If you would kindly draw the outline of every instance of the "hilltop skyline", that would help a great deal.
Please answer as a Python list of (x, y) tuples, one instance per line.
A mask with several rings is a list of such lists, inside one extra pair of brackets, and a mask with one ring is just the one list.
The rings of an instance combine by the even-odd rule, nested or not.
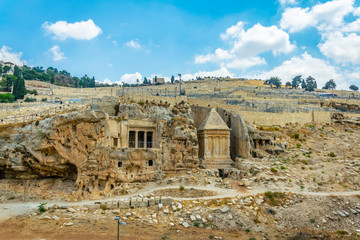
[(18, 1), (2, 0), (0, 4), (0, 60), (33, 66), (53, 67), (66, 70), (78, 76), (87, 75), (96, 77), (98, 82), (123, 82), (134, 83), (139, 78), (159, 76), (169, 80), (172, 75), (182, 74), (182, 79), (187, 80), (200, 76), (223, 76), (266, 79), (272, 76), (279, 76), (285, 82), (300, 74), (305, 78), (310, 75), (316, 79), (320, 88), (330, 79), (334, 79), (340, 89), (347, 90), (350, 84), (359, 84), (360, 44), (360, 13), (359, 2), (354, 0), (312, 1), (291, 0), (242, 2), (229, 0), (221, 2), (221, 5), (202, 0), (197, 2), (168, 0), (164, 1), (100, 1), (96, 0), (72, 2), (68, 1), (22, 0)]

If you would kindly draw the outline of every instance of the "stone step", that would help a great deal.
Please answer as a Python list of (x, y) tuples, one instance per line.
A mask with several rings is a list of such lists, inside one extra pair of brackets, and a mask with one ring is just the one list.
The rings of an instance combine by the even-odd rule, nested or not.
[(221, 160), (207, 160), (203, 161), (202, 165), (208, 169), (219, 169), (232, 168), (233, 161), (230, 159), (223, 159), (225, 160), (219, 159)]

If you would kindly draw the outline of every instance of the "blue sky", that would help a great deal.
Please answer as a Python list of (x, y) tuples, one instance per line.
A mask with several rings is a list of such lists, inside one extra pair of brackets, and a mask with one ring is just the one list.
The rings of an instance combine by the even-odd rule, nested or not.
[(98, 81), (115, 82), (134, 82), (138, 78), (158, 76), (169, 77), (181, 73), (186, 80), (199, 76), (224, 76), (258, 78), (264, 79), (277, 75), (285, 82), (300, 74), (304, 77), (313, 76), (321, 87), (328, 79), (334, 79), (338, 84), (338, 89), (347, 89), (350, 84), (360, 85), (360, 13), (359, 2), (351, 0), (315, 1), (310, 0), (242, 1), (235, 0), (213, 1), (204, 1), (170, 0), (162, 1), (80, 0), (76, 1), (38, 0), (0, 0), (0, 59), (35, 66), (53, 67), (66, 70), (77, 76), (88, 75), (95, 76)]

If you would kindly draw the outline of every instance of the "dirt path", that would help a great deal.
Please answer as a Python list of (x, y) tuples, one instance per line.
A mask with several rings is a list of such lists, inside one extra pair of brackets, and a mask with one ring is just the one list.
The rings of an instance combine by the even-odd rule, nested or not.
[[(0, 221), (17, 215), (24, 214), (28, 214), (35, 210), (40, 203), (41, 202), (45, 202), (49, 205), (57, 204), (63, 206), (80, 206), (93, 203), (95, 200), (87, 200), (76, 202), (70, 202), (49, 200), (38, 200), (40, 201), (24, 202), (16, 202), (6, 203), (0, 204)], [(225, 189), (212, 186), (204, 187), (200, 186), (185, 186), (186, 189), (192, 188), (200, 190), (204, 190), (213, 191), (218, 194), (211, 196), (192, 198), (177, 198), (173, 197), (174, 200), (182, 200), (205, 199), (231, 198), (237, 196), (247, 196), (254, 195), (268, 191), (268, 189), (262, 188), (258, 188), (250, 190), (245, 191), (240, 191), (233, 189)], [(134, 197), (140, 194), (145, 195), (152, 193), (153, 191), (166, 189), (173, 188), (178, 188), (172, 185), (158, 186), (154, 183), (150, 183), (144, 188), (133, 194), (119, 196), (111, 198), (96, 200), (98, 202), (102, 202), (113, 201), (121, 199)], [(319, 192), (297, 191), (285, 191), (277, 190), (283, 192), (288, 192), (312, 196), (350, 196), (359, 195), (360, 191), (344, 192)]]

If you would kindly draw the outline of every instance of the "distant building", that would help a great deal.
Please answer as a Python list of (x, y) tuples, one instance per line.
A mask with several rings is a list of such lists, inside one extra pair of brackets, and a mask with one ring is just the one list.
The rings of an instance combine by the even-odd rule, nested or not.
[(3, 68), (4, 67), (7, 66), (11, 68), (5, 73), (2, 74), (5, 75), (14, 75), (14, 70), (15, 64), (11, 62), (6, 62), (0, 61), (0, 66), (1, 64)]
[(165, 79), (163, 78), (157, 78), (155, 79), (154, 77), (153, 82), (155, 84), (165, 84)]

